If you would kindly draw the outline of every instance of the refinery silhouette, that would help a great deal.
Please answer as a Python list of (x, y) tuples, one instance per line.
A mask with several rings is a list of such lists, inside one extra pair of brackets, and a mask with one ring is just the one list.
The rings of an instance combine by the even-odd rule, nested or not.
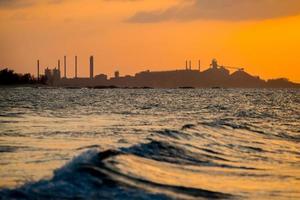
[[(201, 71), (201, 63), (199, 59), (198, 64), (198, 69), (193, 69), (191, 60), (186, 60), (184, 69), (165, 71), (152, 71), (148, 70), (137, 73), (133, 76), (127, 75), (121, 77), (119, 71), (115, 71), (114, 77), (108, 78), (106, 74), (101, 74), (94, 76), (94, 57), (90, 55), (89, 62), (90, 77), (80, 78), (78, 75), (77, 56), (75, 56), (75, 64), (74, 68), (75, 74), (74, 78), (67, 78), (67, 57), (64, 55), (64, 74), (62, 77), (61, 68), (61, 63), (59, 59), (57, 65), (54, 69), (46, 68), (44, 75), (47, 85), (61, 87), (81, 87), (104, 88), (300, 88), (300, 84), (291, 82), (284, 78), (274, 79), (268, 80), (266, 81), (257, 76), (253, 76), (246, 72), (244, 68), (240, 67), (234, 67), (219, 65), (217, 60), (213, 59), (208, 69)], [(40, 61), (37, 59), (37, 77), (38, 81), (42, 77), (40, 74)], [(230, 69), (234, 69), (236, 71), (230, 74)]]

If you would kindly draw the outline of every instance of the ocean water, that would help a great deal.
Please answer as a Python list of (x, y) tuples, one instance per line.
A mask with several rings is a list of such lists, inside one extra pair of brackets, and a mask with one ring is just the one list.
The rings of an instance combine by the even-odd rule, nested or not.
[(117, 89), (111, 90), (36, 88), (0, 88), (0, 199), (300, 199), (300, 90), (224, 89), (173, 89), (167, 90), (145, 89)]

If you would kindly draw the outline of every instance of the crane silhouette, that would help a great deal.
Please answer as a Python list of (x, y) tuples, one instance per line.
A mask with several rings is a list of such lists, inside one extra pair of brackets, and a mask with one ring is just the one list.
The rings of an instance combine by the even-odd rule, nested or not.
[(226, 66), (220, 66), (222, 67), (230, 69), (234, 69), (240, 71), (244, 71), (245, 69), (240, 67), (236, 67)]
[(221, 68), (234, 69), (240, 71), (244, 71), (245, 69), (241, 67), (234, 67), (228, 66), (218, 65), (217, 60), (215, 59), (213, 59), (211, 64), (209, 65), (213, 68), (219, 68), (217, 67)]

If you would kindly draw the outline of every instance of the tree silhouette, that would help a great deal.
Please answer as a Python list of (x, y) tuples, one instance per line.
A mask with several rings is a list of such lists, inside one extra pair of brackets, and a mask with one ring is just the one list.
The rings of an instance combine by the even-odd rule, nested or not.
[(31, 75), (30, 73), (22, 74), (18, 74), (14, 72), (14, 71), (7, 68), (6, 68), (0, 71), (0, 85), (5, 85), (24, 84), (44, 84), (46, 83), (46, 79), (45, 76), (41, 76), (39, 80), (38, 80)]

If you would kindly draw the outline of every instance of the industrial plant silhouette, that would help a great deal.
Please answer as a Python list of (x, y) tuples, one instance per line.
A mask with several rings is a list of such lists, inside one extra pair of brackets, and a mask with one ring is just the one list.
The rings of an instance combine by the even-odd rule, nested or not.
[[(84, 87), (105, 88), (109, 87), (132, 88), (212, 88), (210, 87), (216, 88), (220, 87), (225, 88), (300, 88), (300, 84), (291, 82), (284, 78), (264, 81), (257, 76), (253, 76), (246, 72), (244, 68), (232, 67), (219, 65), (216, 59), (213, 59), (208, 69), (201, 71), (201, 64), (199, 59), (198, 63), (198, 69), (193, 69), (191, 60), (187, 60), (185, 63), (185, 68), (179, 70), (163, 71), (152, 71), (148, 70), (137, 73), (133, 76), (128, 75), (124, 76), (120, 76), (119, 70), (115, 72), (115, 76), (111, 78), (104, 74), (101, 74), (94, 76), (94, 57), (90, 55), (89, 64), (90, 77), (80, 78), (78, 76), (77, 56), (75, 56), (75, 64), (74, 68), (75, 74), (75, 78), (67, 78), (66, 72), (67, 70), (67, 57), (64, 55), (64, 77), (61, 76), (61, 71), (60, 60), (58, 60), (58, 65), (53, 69), (46, 68), (44, 76), (46, 76), (47, 84), (52, 86), (67, 87)], [(40, 62), (38, 59), (37, 64), (37, 77), (40, 78)], [(230, 73), (229, 69), (234, 69), (237, 71)]]

